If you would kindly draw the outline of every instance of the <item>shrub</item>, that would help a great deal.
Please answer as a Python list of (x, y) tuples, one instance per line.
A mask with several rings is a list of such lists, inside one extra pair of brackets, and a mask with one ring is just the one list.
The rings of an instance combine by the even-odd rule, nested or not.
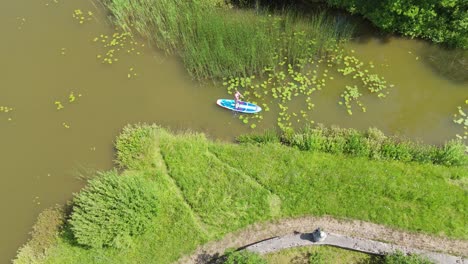
[(406, 255), (403, 253), (399, 251), (395, 252), (397, 253), (390, 254), (385, 256), (384, 259), (383, 263), (386, 264), (431, 264), (434, 262), (429, 261), (429, 260), (418, 255)]
[(346, 144), (346, 139), (344, 136), (345, 130), (337, 127), (332, 126), (330, 129), (326, 129), (325, 132), (327, 136), (327, 139), (325, 145), (325, 151), (331, 153), (335, 154), (339, 154), (344, 153), (345, 148)]
[(454, 166), (465, 165), (467, 162), (467, 157), (465, 153), (465, 149), (466, 147), (461, 140), (452, 140), (447, 143), (446, 143), (442, 149), (440, 149), (436, 159), (436, 163), (441, 164), (448, 166), (451, 166), (456, 165)]
[(345, 137), (346, 139), (346, 144), (344, 147), (344, 152), (345, 154), (349, 154), (355, 156), (368, 156), (370, 151), (369, 148), (367, 141), (363, 135), (355, 130), (349, 129), (351, 130), (348, 130)]
[(407, 162), (412, 160), (411, 150), (411, 146), (409, 142), (396, 142), (396, 140), (388, 139), (383, 142), (381, 149), (381, 156), (386, 159), (404, 161), (402, 162)]
[(369, 147), (369, 157), (377, 160), (381, 158), (381, 153), (380, 153), (383, 142), (387, 139), (383, 132), (376, 128), (369, 128), (367, 132), (366, 133), (367, 143)]
[(151, 166), (154, 161), (152, 154), (155, 147), (155, 131), (158, 127), (154, 125), (137, 124), (135, 125), (128, 125), (124, 127), (122, 132), (117, 138), (115, 145), (117, 152), (117, 165), (131, 169), (140, 169), (144, 167)]
[(157, 199), (154, 186), (151, 181), (144, 179), (142, 175), (136, 174), (119, 176), (116, 171), (112, 171), (104, 173), (89, 181), (88, 185), (79, 193), (75, 195), (73, 209), (70, 222), (73, 233), (78, 243), (95, 248), (100, 248), (104, 246), (109, 246), (120, 247), (128, 245), (131, 241), (131, 237), (143, 233), (156, 213), (157, 207)]
[(267, 262), (266, 260), (262, 258), (259, 254), (251, 252), (244, 250), (240, 251), (229, 251), (225, 254), (226, 258), (226, 260), (222, 263), (227, 264), (266, 264)]
[(326, 137), (324, 136), (322, 127), (318, 127), (314, 129), (310, 128), (312, 127), (307, 126), (302, 133), (303, 133), (303, 141), (304, 147), (302, 147), (306, 150), (313, 151), (322, 151), (325, 149)]
[(467, 14), (466, 15), (467, 3), (465, 0), (445, 0), (441, 1), (433, 0), (403, 0), (381, 1), (355, 0), (325, 0), (329, 5), (344, 8), (353, 13), (357, 13), (361, 14), (368, 19), (378, 27), (389, 32), (398, 32), (411, 37), (420, 37), (427, 38), (437, 43), (446, 43), (451, 46), (466, 48), (468, 47), (468, 39)]

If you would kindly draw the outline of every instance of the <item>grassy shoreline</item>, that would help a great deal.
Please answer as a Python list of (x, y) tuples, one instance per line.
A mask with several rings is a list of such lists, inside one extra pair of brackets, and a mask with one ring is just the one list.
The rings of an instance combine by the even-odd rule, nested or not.
[[(451, 182), (454, 175), (468, 176), (465, 166), (452, 167), (391, 161), (373, 161), (366, 158), (355, 158), (323, 153), (306, 152), (277, 143), (269, 143), (264, 145), (236, 144), (209, 141), (203, 134), (189, 134), (174, 135), (157, 126), (127, 126), (116, 141), (118, 163), (123, 170), (119, 177), (139, 177), (151, 183), (158, 198), (157, 214), (142, 234), (128, 237), (124, 244), (99, 248), (88, 247), (78, 244), (67, 216), (59, 232), (52, 232), (48, 236), (52, 242), (38, 253), (27, 244), (20, 250), (16, 263), (31, 263), (29, 259), (34, 259), (39, 263), (154, 263), (171, 263), (200, 245), (252, 224), (287, 217), (330, 215), (339, 218), (350, 218), (373, 222), (400, 229), (468, 240), (465, 230), (464, 210), (468, 205), (465, 188)], [(91, 180), (105, 182), (99, 176)]]

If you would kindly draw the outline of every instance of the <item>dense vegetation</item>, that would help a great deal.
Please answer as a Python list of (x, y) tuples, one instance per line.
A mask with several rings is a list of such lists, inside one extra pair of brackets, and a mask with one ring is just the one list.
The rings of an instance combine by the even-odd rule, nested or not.
[(464, 0), (390, 0), (380, 1), (358, 0), (326, 0), (327, 3), (333, 6), (345, 8), (351, 12), (361, 14), (367, 18), (380, 28), (392, 32), (399, 32), (407, 36), (427, 38), (437, 43), (446, 43), (449, 45), (464, 48), (468, 48), (468, 2)]
[(139, 175), (135, 173), (127, 173), (127, 175), (118, 175), (116, 171), (113, 171), (99, 175), (97, 178), (90, 180), (88, 184), (74, 199), (73, 211), (70, 220), (71, 228), (75, 236), (78, 243), (97, 248), (105, 246), (112, 246), (118, 248), (124, 247), (131, 242), (132, 237), (142, 234), (150, 224), (152, 218), (155, 217), (157, 210), (157, 194), (153, 182), (145, 180), (143, 175)]
[(265, 13), (243, 12), (234, 12), (225, 8), (220, 8), (222, 1), (209, 0), (201, 1), (149, 0), (136, 1), (124, 0), (108, 0), (103, 1), (112, 13), (116, 24), (127, 31), (136, 31), (158, 47), (169, 53), (174, 53), (181, 56), (187, 69), (197, 79), (230, 77), (235, 76), (250, 76), (257, 73), (262, 73), (265, 67), (272, 67), (282, 60), (285, 56), (293, 63), (306, 54), (311, 56), (336, 43), (337, 40), (349, 38), (352, 29), (346, 23), (342, 23), (322, 14), (306, 18), (302, 18), (291, 12), (287, 12), (275, 15)]
[(255, 0), (238, 0), (233, 1), (242, 5), (253, 5), (259, 2), (267, 4), (271, 2), (275, 2), (281, 5), (288, 5), (300, 3), (310, 3), (312, 7), (318, 2), (325, 3), (332, 7), (345, 9), (351, 13), (355, 14), (359, 14), (370, 20), (373, 24), (387, 32), (397, 32), (410, 37), (419, 37), (429, 39), (436, 43), (444, 43), (452, 47), (468, 48), (468, 2), (464, 0), (383, 0), (379, 1), (365, 0), (281, 0), (275, 1)]
[(326, 152), (334, 154), (344, 154), (354, 156), (365, 157), (376, 160), (397, 160), (406, 162), (411, 161), (422, 163), (440, 164), (450, 166), (462, 166), (468, 164), (468, 158), (465, 153), (466, 147), (464, 143), (460, 140), (452, 140), (440, 147), (411, 141), (407, 139), (395, 137), (387, 137), (379, 130), (375, 128), (371, 128), (364, 133), (353, 129), (344, 129), (337, 127), (328, 128), (320, 125), (313, 127), (307, 126), (299, 132), (295, 132), (287, 131), (280, 136), (273, 131), (267, 131), (262, 134), (248, 134), (239, 136), (237, 140), (242, 143), (259, 143), (282, 142), (287, 145), (306, 151), (313, 151)]
[[(123, 171), (119, 176), (114, 170), (92, 179), (86, 188), (76, 196), (71, 214), (62, 225), (63, 214), (51, 214), (53, 226), (41, 224), (34, 230), (45, 228), (45, 232), (35, 230), (35, 234), (46, 234), (47, 248), (34, 246), (36, 238), (20, 250), (16, 263), (69, 263), (155, 263), (170, 263), (195, 249), (197, 245), (212, 240), (256, 222), (282, 218), (309, 215), (329, 215), (339, 218), (351, 218), (374, 222), (402, 229), (466, 239), (464, 211), (468, 204), (463, 183), (468, 175), (466, 166), (438, 166), (430, 164), (408, 163), (393, 161), (375, 161), (360, 157), (354, 158), (318, 152), (303, 151), (283, 144), (277, 141), (263, 144), (231, 144), (211, 142), (201, 134), (186, 134), (175, 136), (157, 126), (128, 126), (116, 141), (118, 163)], [(77, 222), (77, 211), (94, 228), (88, 230)], [(141, 219), (141, 228), (134, 232), (128, 224)], [(90, 235), (94, 230), (99, 241), (81, 239)], [(117, 232), (112, 226), (115, 222), (121, 227)], [(114, 203), (115, 209), (110, 210)]]

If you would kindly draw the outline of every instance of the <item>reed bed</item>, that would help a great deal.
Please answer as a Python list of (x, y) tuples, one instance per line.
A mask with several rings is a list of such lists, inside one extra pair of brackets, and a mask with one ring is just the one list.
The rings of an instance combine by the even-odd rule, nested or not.
[(197, 79), (220, 78), (232, 76), (248, 76), (259, 73), (265, 68), (276, 64), (283, 57), (287, 57), (292, 64), (302, 58), (313, 56), (322, 51), (338, 40), (350, 38), (352, 31), (352, 27), (344, 21), (331, 18), (325, 13), (320, 13), (306, 17), (300, 15), (290, 10), (286, 10), (273, 14), (269, 12), (237, 10), (216, 7), (205, 1), (145, 0), (138, 1), (122, 0), (108, 0), (104, 3), (112, 13), (116, 24), (125, 30), (137, 32), (159, 48), (170, 54), (177, 54), (182, 58), (189, 72)]

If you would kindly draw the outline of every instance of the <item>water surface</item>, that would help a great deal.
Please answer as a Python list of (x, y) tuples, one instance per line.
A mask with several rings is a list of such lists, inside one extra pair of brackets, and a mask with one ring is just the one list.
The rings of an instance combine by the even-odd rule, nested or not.
[[(215, 105), (216, 99), (230, 97), (221, 85), (193, 82), (177, 58), (168, 57), (138, 39), (131, 54), (123, 52), (115, 55), (119, 60), (111, 64), (102, 64), (102, 56), (108, 51), (101, 42), (92, 40), (101, 35), (110, 36), (117, 31), (107, 22), (104, 11), (87, 0), (71, 1), (57, 0), (17, 0), (2, 2), (0, 12), (0, 24), (2, 35), (0, 46), (0, 105), (15, 108), (11, 113), (0, 113), (0, 208), (2, 215), (0, 222), (0, 263), (7, 263), (13, 258), (18, 247), (26, 241), (31, 227), (40, 211), (55, 204), (64, 202), (84, 184), (76, 176), (110, 168), (113, 164), (113, 142), (124, 124), (141, 122), (156, 123), (175, 130), (186, 129), (203, 132), (213, 138), (231, 140), (235, 136), (252, 130), (238, 120), (238, 116)], [(468, 96), (467, 84), (450, 81), (435, 73), (422, 59), (429, 44), (423, 42), (398, 38), (389, 38), (385, 42), (372, 37), (362, 41), (357, 40), (349, 45), (362, 61), (372, 61), (377, 65), (376, 70), (395, 86), (385, 100), (367, 97), (362, 100), (368, 107), (368, 113), (355, 112), (350, 118), (337, 103), (346, 81), (338, 78), (313, 98), (317, 108), (310, 114), (316, 122), (360, 129), (376, 126), (388, 133), (398, 133), (413, 138), (439, 144), (461, 132), (461, 128), (452, 123), (451, 116)], [(266, 113), (264, 122), (257, 126), (258, 130), (275, 127), (276, 113)], [(93, 13), (92, 20), (81, 23), (72, 16), (77, 9)], [(68, 97), (72, 91), (77, 99), (70, 104)], [(65, 108), (57, 110), (56, 101), (60, 101)]]

